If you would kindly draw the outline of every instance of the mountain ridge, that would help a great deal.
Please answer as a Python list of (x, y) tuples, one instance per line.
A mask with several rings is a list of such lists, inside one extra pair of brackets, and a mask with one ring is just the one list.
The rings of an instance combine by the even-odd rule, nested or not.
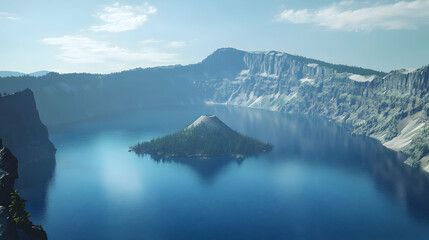
[[(323, 66), (329, 67), (334, 69), (343, 68), (340, 72), (344, 72), (355, 73), (358, 69), (368, 72), (364, 75), (373, 75), (384, 76), (388, 74), (388, 73), (381, 71), (375, 70), (370, 68), (366, 68), (344, 64), (340, 64), (332, 63), (314, 58), (310, 58), (294, 54), (291, 54), (284, 52), (272, 50), (268, 51), (245, 51), (230, 47), (216, 49), (214, 52), (210, 54), (200, 62), (192, 64), (184, 65), (180, 64), (172, 65), (160, 66), (143, 68), (139, 67), (138, 68), (128, 69), (117, 72), (105, 73), (106, 74), (80, 72), (60, 73), (49, 71), (44, 71), (44, 70), (26, 74), (21, 72), (11, 71), (0, 71), (0, 78), (11, 77), (16, 77), (27, 76), (36, 77), (43, 76), (50, 73), (61, 74), (59, 75), (78, 74), (105, 75), (114, 74), (125, 72), (152, 69), (165, 69), (177, 67), (191, 66), (196, 64), (209, 62), (213, 58), (220, 56), (223, 58), (228, 57), (234, 56), (233, 52), (235, 52), (235, 58), (241, 54), (243, 55), (247, 53), (273, 55), (277, 54), (286, 55), (299, 61), (311, 63), (321, 64)], [(392, 70), (389, 72), (399, 71), (404, 69), (399, 69), (397, 70)], [(344, 69), (349, 69), (349, 71), (345, 71)], [(8, 73), (13, 75), (7, 75)]]
[(185, 106), (208, 103), (232, 105), (293, 113), (316, 115), (349, 125), (353, 133), (370, 136), (379, 140), (388, 147), (402, 146), (396, 149), (411, 155), (407, 164), (429, 170), (429, 153), (426, 145), (420, 143), (429, 142), (429, 136), (423, 134), (429, 123), (429, 94), (429, 67), (425, 66), (414, 70), (398, 70), (378, 75), (375, 70), (339, 66), (278, 52), (247, 52), (231, 48), (223, 48), (214, 52), (198, 63), (183, 66), (181, 65), (130, 70), (111, 74), (65, 74), (51, 73), (41, 77), (0, 78), (0, 88), (11, 93), (26, 88), (33, 89), (42, 120), (49, 125), (53, 125), (90, 118), (94, 116), (139, 110), (148, 108), (170, 106)]
[(37, 77), (43, 76), (49, 73), (49, 71), (46, 71), (42, 70), (44, 71), (39, 71), (26, 74), (26, 73), (19, 72), (13, 71), (0, 71), (0, 77), (20, 77), (28, 75), (28, 76)]
[(300, 61), (309, 64), (316, 64), (333, 69), (340, 73), (345, 73), (343, 72), (352, 73), (367, 75), (376, 75), (382, 77), (388, 74), (388, 73), (381, 71), (374, 70), (369, 68), (363, 68), (361, 67), (342, 64), (337, 64), (331, 63), (321, 60), (306, 57), (273, 50), (269, 51), (251, 51), (247, 52), (242, 50), (240, 50), (233, 48), (221, 48), (216, 50), (206, 58), (201, 62), (203, 62), (209, 58), (212, 58), (220, 55), (223, 53), (227, 53), (227, 55), (233, 55), (229, 52), (243, 53), (243, 57), (246, 53), (267, 55), (276, 56), (283, 56), (285, 55), (297, 61)]

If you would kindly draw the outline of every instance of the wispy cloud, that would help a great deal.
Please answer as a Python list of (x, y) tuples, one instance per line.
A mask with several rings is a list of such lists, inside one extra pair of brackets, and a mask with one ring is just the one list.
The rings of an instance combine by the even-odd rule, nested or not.
[(298, 24), (312, 24), (336, 30), (351, 31), (372, 31), (377, 29), (388, 30), (415, 29), (423, 25), (429, 25), (429, 0), (417, 0), (415, 1), (401, 1), (389, 4), (373, 4), (364, 6), (360, 3), (353, 1), (343, 1), (329, 6), (314, 10), (305, 9), (299, 10), (289, 9), (283, 10), (276, 20)]
[(14, 20), (12, 21), (20, 20), (20, 19), (16, 14), (7, 12), (0, 12), (0, 18), (5, 18), (9, 20)]
[(171, 48), (176, 48), (185, 46), (187, 44), (183, 41), (172, 41), (168, 43), (167, 46)]
[(152, 39), (146, 39), (148, 40), (144, 40), (140, 42), (142, 45), (148, 45), (157, 44), (162, 42), (162, 40)]
[(153, 48), (141, 49), (134, 51), (116, 46), (108, 42), (98, 41), (82, 36), (65, 36), (54, 38), (46, 38), (41, 41), (46, 44), (58, 46), (61, 52), (57, 57), (64, 62), (81, 64), (88, 63), (102, 63), (106, 62), (119, 64), (120, 63), (138, 62), (163, 63), (171, 63), (177, 61), (177, 54), (161, 52)]
[(89, 30), (98, 31), (119, 32), (131, 30), (135, 29), (141, 26), (148, 19), (148, 15), (153, 14), (157, 12), (157, 8), (145, 2), (143, 6), (139, 6), (121, 5), (119, 3), (115, 3), (111, 6), (107, 6), (101, 11), (95, 14), (101, 20), (106, 24), (92, 26)]

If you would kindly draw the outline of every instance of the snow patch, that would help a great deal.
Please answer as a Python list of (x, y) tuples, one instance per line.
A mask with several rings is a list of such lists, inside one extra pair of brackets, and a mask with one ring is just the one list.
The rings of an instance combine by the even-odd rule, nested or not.
[(246, 104), (248, 101), (249, 97), (245, 93), (241, 92), (235, 97), (232, 96), (235, 96), (235, 93), (232, 94), (226, 103), (228, 104), (235, 105), (246, 105)]
[(247, 75), (248, 75), (250, 70), (249, 69), (247, 70), (242, 70), (239, 74), (240, 76)]
[(307, 82), (311, 84), (314, 84), (315, 79), (305, 78), (298, 80), (302, 83), (306, 83)]
[(239, 81), (234, 81), (231, 83), (235, 84), (240, 83), (248, 78), (249, 74), (249, 70), (250, 72), (249, 68), (248, 70), (243, 70), (239, 73), (235, 79)]
[(375, 75), (367, 76), (360, 75), (356, 74), (353, 74), (349, 76), (349, 80), (350, 79), (354, 81), (361, 82), (370, 82), (375, 79), (376, 76)]
[(266, 72), (262, 72), (264, 73), (257, 74), (262, 77), (274, 78), (278, 78), (279, 76), (275, 74), (270, 74)]
[(313, 67), (312, 68), (318, 67), (318, 64), (314, 63), (310, 63), (306, 65), (309, 67)]
[(389, 141), (384, 143), (383, 145), (391, 149), (398, 151), (402, 149), (408, 145), (412, 141), (412, 137), (423, 127), (424, 127), (425, 123), (418, 123), (418, 119), (404, 118), (406, 119), (401, 120), (399, 124), (397, 125), (403, 125), (403, 127), (400, 134), (396, 137)]
[(253, 108), (258, 107), (262, 107), (261, 104), (264, 97), (263, 96), (259, 96), (258, 98), (249, 105), (247, 106)]

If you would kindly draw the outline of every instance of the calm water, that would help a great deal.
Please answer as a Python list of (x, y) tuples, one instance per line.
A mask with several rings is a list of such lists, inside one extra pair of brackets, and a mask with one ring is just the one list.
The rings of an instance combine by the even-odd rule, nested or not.
[[(340, 127), (322, 120), (265, 111), (217, 106), (201, 107), (176, 109), (148, 110), (124, 116), (117, 116), (105, 121), (94, 121), (50, 129), (51, 139), (58, 149), (56, 174), (48, 189), (46, 209), (34, 209), (33, 221), (42, 224), (52, 240), (78, 239), (198, 239), (332, 239), (427, 239), (429, 235), (429, 182), (426, 176), (403, 166), (395, 153), (385, 149), (375, 141), (367, 138), (350, 136)], [(148, 156), (140, 157), (127, 151), (129, 147), (137, 142), (174, 132), (186, 126), (202, 114), (215, 114), (229, 126), (243, 133), (271, 143), (276, 147), (271, 153), (238, 161), (219, 160), (215, 161), (205, 160), (179, 163), (173, 162), (156, 162)]]

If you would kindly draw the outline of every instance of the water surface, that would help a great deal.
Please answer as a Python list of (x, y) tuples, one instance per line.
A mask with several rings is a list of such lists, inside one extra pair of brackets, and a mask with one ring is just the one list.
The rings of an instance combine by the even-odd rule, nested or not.
[[(49, 187), (46, 208), (31, 217), (34, 222), (42, 224), (52, 240), (81, 239), (247, 239), (378, 239), (426, 239), (429, 234), (429, 181), (425, 175), (404, 166), (398, 154), (383, 147), (376, 141), (365, 137), (350, 136), (343, 128), (321, 119), (257, 110), (219, 106), (206, 106), (201, 107), (153, 109), (112, 117), (107, 120), (94, 120), (50, 129), (51, 138), (58, 150), (55, 176)], [(272, 152), (238, 161), (225, 159), (179, 162), (156, 162), (148, 156), (140, 157), (126, 150), (135, 143), (177, 131), (194, 121), (202, 114), (214, 114), (232, 128), (240, 132), (273, 144), (274, 148)]]

